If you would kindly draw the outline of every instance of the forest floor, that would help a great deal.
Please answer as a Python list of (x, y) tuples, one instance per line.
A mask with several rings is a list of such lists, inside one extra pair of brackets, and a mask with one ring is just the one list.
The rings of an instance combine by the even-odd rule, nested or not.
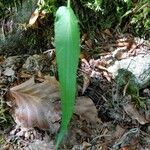
[[(140, 38), (136, 38), (130, 34), (112, 33), (109, 29), (102, 32), (98, 31), (91, 37), (85, 32), (81, 39), (81, 51), (77, 79), (78, 83), (77, 90), (77, 99), (74, 114), (67, 134), (60, 148), (62, 150), (150, 150), (150, 81), (150, 61), (145, 58), (150, 58), (150, 43)], [(55, 49), (50, 49), (39, 54), (31, 54), (14, 55), (7, 57), (4, 55), (0, 55), (0, 149), (5, 150), (50, 150), (54, 150), (55, 137), (60, 125), (61, 113), (59, 91), (59, 87), (55, 54)], [(141, 74), (136, 74), (136, 70), (146, 67)], [(115, 63), (126, 64), (125, 66), (116, 68)], [(135, 67), (131, 68), (132, 64), (131, 58), (135, 63)], [(139, 76), (147, 76), (142, 80)], [(118, 71), (118, 75), (114, 74)], [(137, 59), (141, 60), (139, 63)]]

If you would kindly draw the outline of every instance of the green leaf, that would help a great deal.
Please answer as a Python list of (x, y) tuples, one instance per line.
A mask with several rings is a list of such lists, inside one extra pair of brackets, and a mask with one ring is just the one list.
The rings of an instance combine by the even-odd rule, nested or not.
[(61, 98), (62, 116), (60, 132), (59, 132), (56, 144), (56, 149), (57, 149), (67, 131), (68, 125), (72, 116), (74, 108), (76, 89), (76, 76), (78, 64), (80, 49), (80, 36), (78, 24), (78, 21), (73, 11), (70, 7), (65, 7), (63, 6), (58, 9), (56, 13), (55, 28), (55, 37), (56, 57), (58, 67), (58, 71), (60, 84)]

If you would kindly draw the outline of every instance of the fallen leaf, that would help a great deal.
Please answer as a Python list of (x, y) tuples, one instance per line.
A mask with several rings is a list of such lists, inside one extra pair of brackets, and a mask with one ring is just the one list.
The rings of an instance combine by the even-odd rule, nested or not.
[(136, 108), (131, 102), (131, 97), (129, 96), (124, 97), (127, 99), (128, 103), (124, 104), (123, 107), (124, 111), (133, 119), (137, 120), (139, 123), (143, 125), (149, 122), (150, 121), (146, 120), (144, 116), (140, 114)]
[[(30, 128), (37, 127), (41, 129), (49, 129), (52, 133), (56, 133), (60, 125), (59, 124), (60, 118), (61, 120), (60, 114), (61, 112), (60, 107), (59, 94), (58, 87), (59, 85), (55, 78), (48, 76), (49, 77), (45, 77), (45, 81), (41, 83), (35, 83), (34, 78), (32, 78), (21, 84), (17, 86), (11, 88), (8, 94), (9, 96), (6, 98), (13, 104), (9, 106), (12, 107), (13, 111), (12, 115), (17, 125), (23, 128)], [(78, 115), (83, 119), (88, 121), (91, 122), (96, 122), (99, 120), (97, 116), (97, 110), (93, 102), (90, 98), (86, 97), (82, 96), (84, 97), (78, 97), (76, 101), (75, 112)]]
[(91, 148), (91, 144), (85, 141), (82, 143), (82, 150), (87, 150), (90, 146)]
[(120, 51), (117, 51), (117, 53), (115, 53), (114, 57), (118, 60), (124, 59), (128, 57), (128, 53)]
[(92, 42), (89, 38), (89, 40), (86, 40), (85, 43), (88, 47), (88, 48), (92, 49), (92, 45), (93, 47)]
[(111, 37), (113, 37), (113, 36), (109, 29), (105, 29), (104, 32), (105, 33)]
[(119, 139), (122, 135), (123, 137), (124, 132), (125, 134), (125, 129), (123, 128), (119, 125), (117, 125), (115, 131), (111, 137), (111, 139)]
[(132, 150), (129, 146), (125, 146), (120, 149), (122, 150)]
[(39, 16), (39, 10), (37, 8), (32, 14), (30, 19), (28, 25), (31, 26), (34, 24), (35, 24), (35, 23)]
[(120, 138), (116, 139), (114, 146), (113, 144), (113, 149), (118, 149), (118, 145), (120, 148), (120, 150), (122, 150), (123, 147), (128, 147), (129, 149), (130, 150), (135, 150), (139, 149), (139, 128), (132, 128), (130, 129), (125, 131), (124, 133)]
[(88, 36), (87, 33), (84, 33), (81, 38), (81, 43), (85, 42), (85, 40), (86, 40)]
[(82, 94), (83, 94), (89, 85), (90, 83), (90, 76), (86, 74), (83, 74), (83, 85)]
[(39, 15), (42, 19), (43, 18), (46, 16), (46, 11), (44, 10), (42, 10), (42, 13), (41, 11)]
[(13, 117), (17, 125), (27, 128), (38, 127), (41, 129), (50, 129), (54, 131), (54, 132), (58, 130), (59, 126), (58, 122), (60, 119), (60, 111), (56, 111), (55, 109), (57, 105), (53, 102), (55, 102), (59, 99), (59, 95), (58, 88), (59, 85), (55, 78), (50, 78), (45, 80), (44, 82), (40, 83), (36, 83), (34, 82), (34, 78), (32, 78), (21, 84), (10, 89), (9, 94), (9, 101), (13, 101), (14, 105), (12, 107), (14, 111)]
[(99, 120), (97, 110), (93, 102), (90, 98), (83, 96), (82, 97), (78, 97), (76, 102), (75, 113), (79, 115), (81, 118), (90, 122), (98, 122)]
[(5, 60), (4, 56), (0, 56), (0, 66)]
[(0, 65), (0, 78), (2, 75), (2, 67)]
[(108, 71), (103, 71), (103, 76), (108, 80), (106, 81), (111, 82), (112, 77), (111, 73), (107, 72)]

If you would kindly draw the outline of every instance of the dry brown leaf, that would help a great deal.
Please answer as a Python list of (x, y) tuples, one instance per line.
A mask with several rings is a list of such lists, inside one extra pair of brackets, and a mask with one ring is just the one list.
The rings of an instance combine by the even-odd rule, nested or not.
[(127, 136), (128, 142), (126, 143), (122, 143), (121, 145), (121, 149), (119, 150), (141, 150), (141, 148), (139, 143), (139, 139), (140, 138), (136, 137), (136, 135), (133, 134), (133, 135), (128, 136), (130, 135)]
[(108, 80), (106, 81), (111, 82), (112, 77), (111, 73), (107, 72), (108, 71), (103, 71), (103, 76)]
[(81, 38), (81, 44), (86, 40), (88, 36), (87, 33), (84, 33)]
[(104, 32), (105, 33), (111, 37), (113, 37), (113, 36), (109, 29), (105, 29)]
[(121, 150), (136, 150), (136, 145), (134, 146), (125, 146), (120, 149)]
[(87, 150), (90, 146), (91, 148), (91, 144), (85, 141), (82, 143), (82, 150)]
[(128, 57), (128, 53), (120, 51), (119, 51), (113, 56), (118, 60), (124, 59)]
[(115, 131), (111, 137), (111, 139), (119, 139), (122, 135), (123, 137), (124, 131), (125, 133), (125, 128), (123, 128), (119, 125), (117, 125)]
[(9, 96), (10, 94), (10, 99), (15, 105), (12, 106), (14, 112), (13, 116), (16, 123), (20, 126), (28, 128), (34, 127), (38, 127), (42, 129), (51, 129), (55, 132), (59, 127), (58, 120), (60, 120), (60, 111), (56, 110), (55, 110), (57, 105), (56, 105), (55, 101), (59, 99), (58, 85), (59, 86), (57, 81), (56, 80), (56, 79), (51, 77), (51, 78), (45, 80), (44, 82), (40, 83), (36, 83), (34, 82), (34, 78), (32, 78), (25, 82), (21, 84), (10, 89)]
[(94, 123), (94, 122), (98, 122), (99, 121), (98, 117), (97, 110), (93, 102), (90, 98), (83, 96), (82, 97), (78, 97), (76, 102), (75, 113), (79, 115), (80, 115), (81, 118)]
[(83, 74), (83, 85), (82, 94), (83, 94), (89, 85), (90, 83), (90, 76), (86, 74)]
[[(140, 114), (133, 104), (130, 102), (126, 103), (128, 104), (123, 105), (123, 107), (125, 111), (131, 118), (136, 120), (141, 124), (143, 125), (149, 122), (150, 121), (146, 120), (144, 116)], [(125, 98), (128, 99), (130, 100), (132, 98), (129, 96)]]
[(5, 60), (4, 56), (0, 56), (0, 66)]
[[(13, 111), (12, 115), (14, 119), (18, 126), (20, 126), (23, 128), (29, 128), (38, 127), (41, 129), (50, 129), (50, 131), (54, 133), (58, 130), (59, 126), (60, 114), (60, 107), (59, 94), (58, 87), (59, 85), (55, 78), (49, 77), (45, 77), (45, 81), (41, 83), (35, 83), (34, 78), (32, 78), (21, 84), (10, 89), (9, 94), (8, 92), (9, 97), (8, 97), (12, 104), (11, 108), (12, 107)], [(84, 97), (78, 97), (76, 102), (75, 113), (85, 120), (92, 122), (96, 122), (99, 120), (97, 116), (97, 110), (93, 102), (90, 98)]]
[(92, 42), (89, 38), (89, 40), (86, 40), (85, 43), (88, 47), (88, 48), (92, 49), (93, 45), (92, 46)]
[(35, 24), (35, 23), (39, 16), (39, 10), (37, 8), (32, 14), (30, 19), (28, 25), (31, 26), (34, 24)]

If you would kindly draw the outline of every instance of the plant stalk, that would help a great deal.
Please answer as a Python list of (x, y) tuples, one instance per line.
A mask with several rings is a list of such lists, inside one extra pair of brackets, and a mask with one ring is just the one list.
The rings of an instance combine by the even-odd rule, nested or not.
[(67, 7), (70, 8), (70, 0), (68, 0), (67, 3)]

